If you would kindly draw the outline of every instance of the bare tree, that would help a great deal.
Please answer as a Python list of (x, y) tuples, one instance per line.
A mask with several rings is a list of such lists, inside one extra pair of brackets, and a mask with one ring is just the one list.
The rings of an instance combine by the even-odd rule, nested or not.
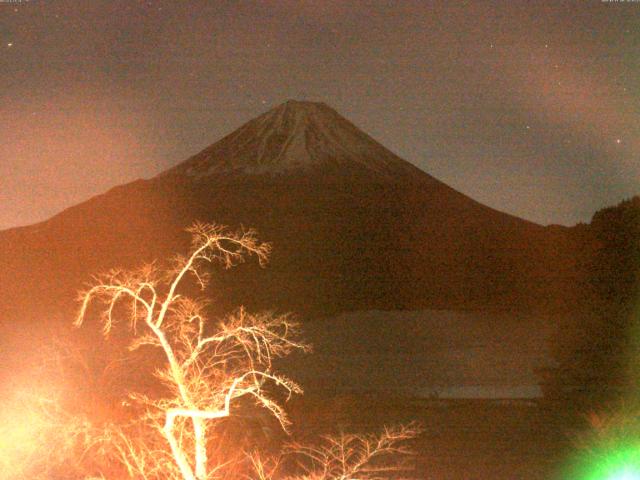
[(368, 480), (379, 480), (389, 478), (399, 479), (410, 470), (409, 466), (406, 461), (412, 453), (405, 443), (417, 436), (421, 430), (414, 424), (385, 428), (382, 433), (369, 435), (361, 434), (350, 434), (342, 433), (337, 436), (324, 436), (324, 443), (319, 446), (292, 445), (291, 450), (295, 456), (302, 457), (298, 462), (304, 473), (299, 478), (305, 480), (345, 480), (349, 479)]
[[(300, 387), (288, 378), (273, 372), (273, 359), (308, 347), (297, 339), (298, 325), (287, 315), (262, 314), (252, 315), (242, 308), (214, 325), (207, 317), (207, 304), (185, 295), (191, 279), (204, 289), (210, 279), (204, 266), (216, 262), (229, 269), (253, 254), (262, 265), (267, 261), (271, 246), (257, 241), (254, 231), (231, 232), (221, 226), (198, 223), (188, 230), (194, 238), (190, 254), (176, 259), (173, 268), (165, 273), (152, 264), (133, 272), (114, 271), (96, 279), (96, 283), (81, 294), (81, 308), (75, 324), (80, 327), (89, 313), (92, 302), (101, 302), (101, 320), (105, 337), (121, 320), (126, 322), (133, 338), (129, 348), (135, 350), (144, 347), (156, 348), (163, 353), (163, 366), (154, 373), (167, 393), (158, 397), (136, 393), (130, 395), (131, 400), (144, 408), (143, 425), (137, 420), (125, 427), (113, 427), (103, 430), (103, 445), (110, 445), (110, 451), (124, 466), (128, 475), (145, 479), (203, 480), (214, 478), (226, 462), (220, 459), (211, 460), (208, 456), (210, 422), (230, 415), (232, 403), (240, 397), (249, 397), (272, 414), (286, 431), (289, 423), (283, 407), (271, 396), (269, 384), (279, 387), (288, 395), (301, 392)], [(149, 440), (149, 436), (139, 431), (150, 427), (163, 438), (164, 445)]]
[[(288, 378), (273, 372), (273, 360), (299, 350), (308, 350), (308, 346), (298, 339), (298, 324), (288, 315), (250, 314), (243, 307), (215, 323), (208, 318), (208, 303), (188, 296), (194, 285), (204, 289), (210, 279), (204, 267), (215, 262), (228, 269), (254, 255), (262, 265), (268, 260), (270, 246), (257, 240), (254, 231), (231, 232), (218, 225), (196, 224), (188, 231), (194, 236), (190, 254), (176, 258), (172, 268), (165, 271), (152, 264), (131, 272), (115, 270), (97, 278), (95, 283), (80, 295), (81, 306), (75, 325), (80, 326), (95, 308), (97, 302), (104, 335), (108, 337), (117, 323), (125, 323), (131, 337), (128, 349), (152, 348), (161, 353), (161, 366), (153, 373), (163, 388), (161, 393), (129, 393), (129, 401), (136, 413), (129, 422), (88, 427), (83, 430), (82, 455), (102, 458), (107, 465), (120, 464), (120, 471), (108, 473), (145, 480), (211, 480), (215, 478), (236, 478), (320, 480), (377, 479), (390, 475), (397, 479), (405, 466), (403, 460), (408, 452), (402, 444), (419, 433), (414, 425), (386, 429), (379, 435), (353, 435), (327, 436), (318, 448), (294, 443), (279, 454), (264, 454), (237, 444), (233, 450), (224, 449), (222, 436), (214, 424), (231, 415), (232, 405), (237, 405), (241, 398), (249, 399), (266, 410), (287, 432), (289, 421), (283, 408), (273, 395), (277, 389), (288, 396), (302, 389)], [(106, 471), (95, 467), (90, 473), (101, 477)]]
[[(289, 480), (384, 480), (390, 478), (399, 480), (411, 471), (411, 466), (407, 461), (412, 453), (405, 443), (420, 434), (421, 430), (415, 423), (385, 429), (381, 434), (342, 434), (324, 437), (321, 445), (313, 446), (296, 443), (289, 445), (285, 452), (286, 457), (264, 458), (256, 452), (250, 456), (258, 480), (273, 480), (284, 477)], [(295, 464), (290, 475), (285, 475), (282, 471), (291, 461)]]

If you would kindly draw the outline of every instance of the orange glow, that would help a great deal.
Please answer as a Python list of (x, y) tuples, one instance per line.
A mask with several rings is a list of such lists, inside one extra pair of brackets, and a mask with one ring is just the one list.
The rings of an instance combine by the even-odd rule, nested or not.
[(83, 450), (91, 426), (80, 417), (66, 414), (59, 406), (59, 394), (55, 392), (38, 393), (36, 388), (28, 392), (23, 391), (15, 395), (13, 399), (3, 401), (0, 416), (0, 478), (7, 479), (30, 478), (48, 478), (49, 473), (64, 465), (70, 471), (74, 468), (73, 464), (78, 458), (78, 447)]
[(154, 156), (148, 151), (154, 147), (144, 144), (146, 121), (137, 113), (131, 113), (110, 101), (93, 94), (78, 94), (68, 98), (23, 100), (11, 99), (8, 105), (0, 107), (0, 134), (5, 141), (0, 145), (0, 175), (3, 179), (3, 187), (0, 191), (0, 202), (13, 207), (0, 213), (0, 227), (27, 224), (43, 220), (65, 208), (118, 185), (146, 176), (157, 168), (150, 159)]
[(19, 402), (2, 406), (3, 412), (0, 417), (0, 478), (20, 478), (24, 473), (24, 468), (31, 463), (31, 458), (38, 454), (40, 446), (38, 440), (44, 425), (43, 420), (35, 411), (27, 408)]

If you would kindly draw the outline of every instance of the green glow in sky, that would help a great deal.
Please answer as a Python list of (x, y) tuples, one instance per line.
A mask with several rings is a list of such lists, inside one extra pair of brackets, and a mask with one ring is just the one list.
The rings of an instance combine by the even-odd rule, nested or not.
[(563, 478), (574, 480), (640, 480), (640, 444), (636, 442), (631, 445), (626, 445), (601, 451), (579, 461), (577, 468), (571, 469), (574, 473)]
[(606, 480), (640, 480), (640, 469), (635, 468), (631, 467), (621, 469), (619, 472), (614, 472), (608, 476)]

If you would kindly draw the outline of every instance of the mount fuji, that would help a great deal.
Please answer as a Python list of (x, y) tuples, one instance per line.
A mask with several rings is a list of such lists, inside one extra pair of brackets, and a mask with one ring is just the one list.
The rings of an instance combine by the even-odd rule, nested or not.
[(257, 228), (261, 239), (274, 243), (270, 266), (263, 270), (249, 263), (217, 276), (211, 291), (215, 304), (225, 308), (239, 304), (318, 315), (366, 309), (390, 310), (427, 308), (480, 309), (522, 309), (571, 300), (562, 289), (571, 257), (564, 228), (540, 226), (483, 205), (458, 192), (392, 153), (325, 104), (290, 100), (256, 118), (194, 156), (155, 177), (119, 186), (38, 224), (0, 232), (0, 320), (4, 326), (30, 321), (40, 324), (58, 321), (69, 322), (77, 290), (95, 274), (113, 267), (132, 268), (144, 262), (167, 258), (189, 247), (184, 229), (196, 220)]

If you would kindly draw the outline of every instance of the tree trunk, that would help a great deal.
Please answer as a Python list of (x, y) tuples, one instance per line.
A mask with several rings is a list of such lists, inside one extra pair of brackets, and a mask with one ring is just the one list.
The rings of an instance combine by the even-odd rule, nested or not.
[(207, 469), (206, 430), (205, 421), (200, 418), (192, 417), (194, 429), (195, 445), (195, 468), (196, 478), (199, 480), (206, 480), (208, 473)]

